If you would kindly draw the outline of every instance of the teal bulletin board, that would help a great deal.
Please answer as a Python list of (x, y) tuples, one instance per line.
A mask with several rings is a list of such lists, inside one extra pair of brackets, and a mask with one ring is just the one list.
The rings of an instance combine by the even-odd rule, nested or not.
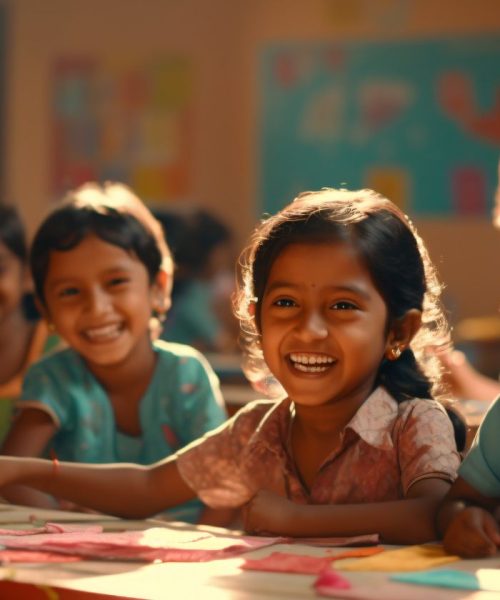
[(260, 134), (260, 191), (264, 212), (275, 212), (301, 191), (325, 187), (372, 188), (386, 195), (412, 215), (434, 217), (469, 214), (490, 219), (493, 195), (497, 181), (497, 164), (500, 153), (500, 36), (423, 41), (354, 43), (285, 43), (268, 47), (261, 56)]

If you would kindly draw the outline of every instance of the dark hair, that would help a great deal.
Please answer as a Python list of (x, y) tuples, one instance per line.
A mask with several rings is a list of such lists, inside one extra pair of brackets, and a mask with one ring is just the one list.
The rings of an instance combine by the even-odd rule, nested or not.
[(198, 278), (205, 273), (212, 253), (217, 247), (231, 241), (231, 233), (228, 227), (214, 216), (205, 210), (197, 207), (189, 207), (182, 209), (160, 207), (152, 210), (154, 216), (161, 224), (168, 241), (175, 262), (176, 274), (172, 293), (173, 297), (181, 293), (193, 278)]
[[(387, 307), (388, 315), (387, 328), (411, 309), (422, 310), (422, 326), (398, 360), (382, 359), (375, 385), (383, 385), (398, 402), (414, 397), (427, 398), (438, 395), (441, 371), (438, 360), (425, 349), (449, 344), (449, 329), (439, 301), (441, 289), (433, 266), (423, 243), (409, 219), (389, 200), (370, 190), (355, 191), (324, 189), (317, 192), (305, 192), (275, 215), (262, 222), (252, 236), (250, 245), (243, 251), (239, 261), (240, 275), (235, 307), (242, 327), (242, 340), (247, 352), (247, 374), (251, 379), (262, 378), (264, 365), (259, 340), (261, 302), (272, 265), (284, 248), (293, 243), (349, 242), (357, 249)], [(255, 316), (249, 311), (250, 303), (255, 303)]]
[(102, 240), (134, 254), (144, 265), (148, 272), (150, 281), (154, 280), (162, 265), (162, 256), (154, 234), (134, 216), (98, 202), (86, 203), (71, 197), (67, 202), (54, 210), (43, 222), (36, 233), (31, 247), (30, 262), (36, 292), (41, 302), (45, 303), (44, 286), (49, 264), (51, 251), (67, 251), (73, 249), (88, 235), (94, 235)]
[(28, 253), (25, 228), (17, 211), (13, 206), (5, 205), (0, 205), (0, 241), (23, 263), (27, 262)]

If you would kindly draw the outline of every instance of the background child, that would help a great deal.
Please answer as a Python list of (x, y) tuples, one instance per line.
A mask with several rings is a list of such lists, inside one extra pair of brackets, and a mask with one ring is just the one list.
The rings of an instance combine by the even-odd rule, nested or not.
[(448, 552), (470, 558), (475, 557), (482, 557), (495, 554), (500, 546), (500, 530), (498, 522), (500, 515), (500, 455), (499, 446), (500, 416), (500, 397), (493, 402), (480, 426), (470, 450), (459, 469), (459, 475), (446, 497), (438, 516), (439, 529), (444, 535), (444, 546)]
[(44, 321), (40, 319), (33, 300), (33, 288), (28, 265), (28, 254), (25, 231), (21, 219), (13, 206), (0, 205), (0, 443), (2, 442), (10, 426), (14, 402), (20, 395), (22, 379), (28, 367), (42, 355), (54, 347), (58, 342), (57, 336), (49, 332)]
[[(150, 463), (166, 456), (224, 421), (226, 417), (216, 378), (205, 359), (191, 347), (151, 340), (150, 322), (153, 312), (161, 321), (170, 303), (171, 260), (159, 225), (146, 208), (127, 188), (115, 184), (103, 187), (88, 185), (74, 193), (45, 219), (34, 237), (31, 255), (31, 265), (38, 300), (44, 315), (70, 347), (32, 366), (25, 378), (19, 414), (2, 450), (6, 454), (25, 456), (42, 456), (48, 449), (64, 460), (95, 463), (122, 462)], [(45, 506), (53, 504), (27, 488), (14, 487), (6, 491), (6, 497), (13, 502)], [(200, 504), (196, 503), (175, 515), (191, 521), (199, 516)]]
[(102, 468), (64, 464), (55, 468), (50, 462), (5, 458), (1, 461), (0, 482), (21, 481), (103, 511), (127, 517), (144, 517), (197, 495), (212, 507), (246, 507), (246, 529), (252, 532), (291, 535), (353, 535), (378, 531), (385, 542), (414, 543), (435, 539), (434, 519), (436, 507), (452, 483), (459, 462), (450, 421), (441, 405), (430, 398), (440, 379), (435, 356), (425, 354), (425, 348), (448, 342), (446, 323), (438, 303), (441, 290), (423, 244), (409, 221), (391, 202), (368, 190), (354, 192), (325, 190), (303, 195), (258, 227), (241, 261), (242, 281), (237, 307), (249, 353), (249, 365), (253, 376), (268, 368), (283, 387), (287, 397), (277, 401), (256, 401), (242, 409), (229, 421), (173, 456), (146, 469), (125, 465)]
[(227, 226), (207, 211), (196, 207), (189, 207), (185, 209), (156, 209), (153, 214), (161, 222), (168, 237), (176, 268), (172, 296), (173, 306), (163, 327), (161, 337), (166, 340), (189, 344), (204, 352), (224, 352), (237, 350), (238, 324), (231, 312), (231, 296), (234, 291), (234, 280), (232, 248), (232, 235)]

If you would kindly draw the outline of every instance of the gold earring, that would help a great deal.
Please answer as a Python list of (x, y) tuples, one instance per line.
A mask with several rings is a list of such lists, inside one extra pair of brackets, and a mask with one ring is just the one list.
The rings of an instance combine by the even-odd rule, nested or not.
[(390, 360), (397, 360), (400, 356), (402, 352), (402, 350), (400, 346), (398, 345), (390, 349), (389, 353), (390, 357), (389, 355)]
[(56, 329), (54, 323), (50, 322), (48, 322), (47, 325), (49, 331), (51, 332), (55, 332)]

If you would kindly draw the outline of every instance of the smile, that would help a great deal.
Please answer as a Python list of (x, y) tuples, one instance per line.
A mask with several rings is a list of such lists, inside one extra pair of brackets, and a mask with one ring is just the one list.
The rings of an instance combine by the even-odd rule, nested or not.
[(93, 342), (104, 342), (111, 341), (117, 338), (120, 334), (122, 330), (122, 323), (116, 323), (94, 328), (86, 329), (83, 333), (83, 335)]
[(292, 353), (288, 356), (293, 367), (300, 371), (310, 373), (324, 372), (337, 361), (334, 358), (330, 356), (322, 354), (298, 353)]

